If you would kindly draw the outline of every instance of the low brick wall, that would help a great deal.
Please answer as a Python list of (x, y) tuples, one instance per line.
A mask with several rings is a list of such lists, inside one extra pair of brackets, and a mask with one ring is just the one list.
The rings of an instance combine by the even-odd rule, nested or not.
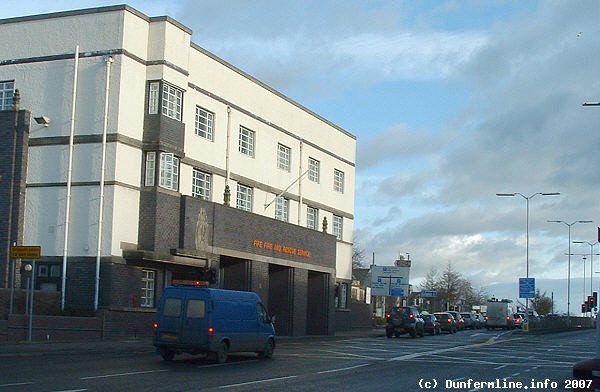
[(367, 329), (373, 327), (373, 316), (370, 304), (358, 303), (352, 302), (349, 309), (338, 309), (335, 313), (335, 331), (346, 331), (358, 329)]
[[(102, 318), (98, 317), (75, 317), (53, 316), (38, 316), (34, 315), (32, 319), (31, 328), (31, 341), (98, 341), (102, 340)], [(26, 315), (12, 314), (8, 316), (6, 328), (6, 342), (16, 342), (28, 340), (29, 328), (29, 319)]]

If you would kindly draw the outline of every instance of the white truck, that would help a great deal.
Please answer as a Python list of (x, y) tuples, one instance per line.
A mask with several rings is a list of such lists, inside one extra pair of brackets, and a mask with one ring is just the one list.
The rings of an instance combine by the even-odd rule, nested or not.
[(496, 328), (509, 329), (515, 328), (514, 315), (516, 312), (516, 308), (512, 301), (512, 300), (505, 299), (499, 300), (493, 298), (487, 302), (487, 313), (485, 317), (485, 326), (487, 330)]

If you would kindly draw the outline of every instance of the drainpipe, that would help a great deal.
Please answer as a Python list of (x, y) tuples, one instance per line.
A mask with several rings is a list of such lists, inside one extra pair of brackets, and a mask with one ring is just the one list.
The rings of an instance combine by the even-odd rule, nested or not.
[(70, 208), (72, 173), (73, 150), (74, 144), (74, 132), (78, 76), (79, 48), (78, 44), (75, 49), (74, 62), (74, 69), (71, 116), (70, 125), (69, 147), (67, 176), (66, 191), (64, 237), (63, 253), (62, 272), (61, 303), (61, 311), (65, 309), (66, 285), (67, 261)]
[(111, 66), (114, 60), (112, 56), (109, 56), (106, 60), (106, 74), (105, 97), (104, 113), (102, 137), (101, 171), (100, 178), (100, 189), (98, 221), (97, 250), (96, 258), (95, 281), (94, 311), (98, 311), (99, 299), (100, 275), (100, 268), (102, 244), (103, 215), (104, 197), (105, 173), (106, 152), (107, 146), (108, 111), (109, 107), (110, 78)]
[(225, 163), (226, 167), (226, 177), (225, 182), (224, 201), (224, 205), (229, 206), (230, 204), (230, 191), (229, 187), (230, 173), (230, 143), (231, 121), (231, 107), (227, 105), (227, 123), (226, 146), (226, 153), (225, 157), (226, 161)]
[(298, 209), (297, 223), (300, 227), (301, 223), (301, 215), (303, 199), (302, 196), (302, 184), (303, 168), (302, 164), (303, 160), (303, 142), (304, 141), (300, 140), (299, 153), (299, 173), (298, 192), (299, 196)]

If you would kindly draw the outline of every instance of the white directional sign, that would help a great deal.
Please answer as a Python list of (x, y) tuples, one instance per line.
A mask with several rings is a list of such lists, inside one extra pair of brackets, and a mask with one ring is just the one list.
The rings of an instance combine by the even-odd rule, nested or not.
[(371, 265), (371, 294), (375, 296), (408, 296), (409, 272), (411, 267), (383, 266), (377, 266)]

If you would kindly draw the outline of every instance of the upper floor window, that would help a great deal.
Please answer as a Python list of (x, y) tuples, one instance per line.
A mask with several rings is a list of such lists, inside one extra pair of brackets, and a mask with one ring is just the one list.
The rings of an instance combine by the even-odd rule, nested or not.
[(196, 107), (195, 122), (195, 134), (211, 141), (213, 141), (213, 131), (214, 113), (208, 111), (198, 106)]
[(148, 114), (158, 114), (159, 107), (160, 89), (160, 82), (152, 82), (149, 84), (148, 103)]
[(309, 157), (308, 168), (308, 179), (311, 181), (319, 183), (320, 162), (318, 160)]
[(163, 82), (162, 97), (162, 114), (168, 117), (172, 118), (176, 120), (181, 121), (182, 106), (182, 100), (183, 94), (182, 90), (181, 90)]
[(240, 126), (239, 135), (239, 151), (242, 153), (251, 157), (254, 157), (255, 143), (255, 132), (242, 126)]
[(156, 160), (156, 152), (146, 152), (146, 159), (145, 172), (144, 185), (146, 186), (155, 186)]
[(308, 206), (307, 207), (307, 217), (306, 226), (311, 229), (318, 230), (318, 209)]
[(289, 200), (281, 196), (276, 198), (275, 205), (275, 219), (282, 221), (288, 221), (289, 201)]
[(14, 108), (13, 98), (14, 94), (14, 81), (4, 81), (0, 83), (0, 110), (10, 110)]
[(281, 144), (278, 144), (277, 160), (277, 164), (278, 168), (289, 172), (290, 171), (291, 163), (291, 148)]
[(237, 196), (236, 207), (239, 209), (252, 212), (253, 188), (241, 184), (237, 184)]
[(160, 163), (159, 186), (164, 188), (172, 190), (178, 190), (179, 172), (179, 159), (171, 153), (160, 153)]
[(344, 193), (344, 172), (340, 171), (341, 170), (334, 169), (334, 190), (341, 193)]
[(200, 198), (206, 200), (210, 200), (211, 190), (211, 174), (195, 169), (193, 169), (192, 190), (192, 196)]
[(156, 81), (149, 83), (148, 100), (148, 114), (158, 114), (160, 109), (160, 113), (176, 120), (181, 121), (182, 115), (182, 107), (183, 91), (173, 86), (166, 83), (162, 83), (162, 91), (161, 88), (161, 82)]
[(333, 234), (338, 240), (342, 240), (343, 230), (343, 219), (341, 216), (333, 215)]

